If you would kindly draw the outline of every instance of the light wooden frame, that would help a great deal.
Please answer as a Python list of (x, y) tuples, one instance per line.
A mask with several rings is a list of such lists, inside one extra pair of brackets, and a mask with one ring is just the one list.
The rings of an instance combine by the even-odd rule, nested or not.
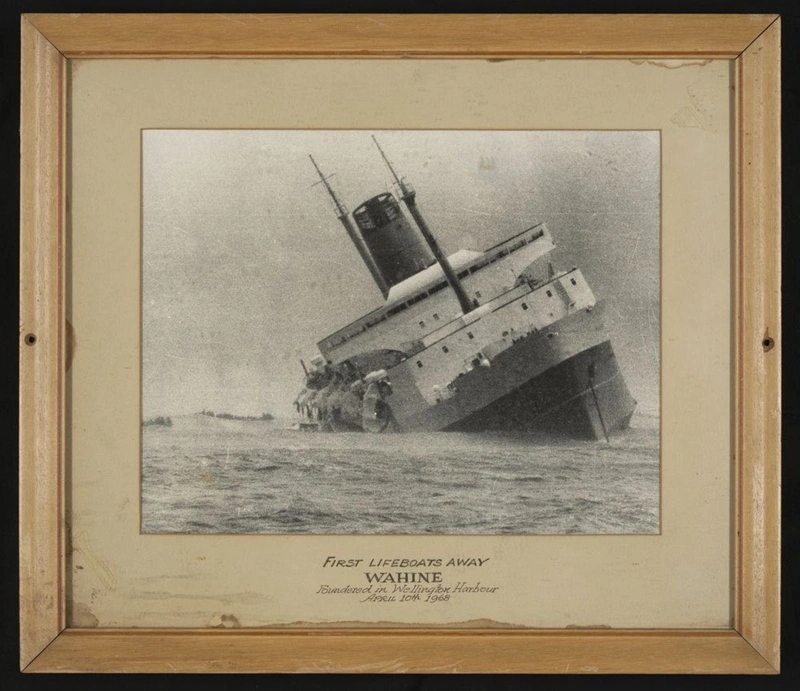
[[(32, 15), (22, 16), (20, 436), (20, 665), (27, 671), (212, 672), (330, 671), (335, 672), (417, 672), (776, 673), (779, 667), (780, 557), (780, 19), (774, 15), (463, 15), (457, 16), (331, 15)], [(66, 64), (72, 58), (223, 57), (495, 58), (518, 57), (644, 58), (713, 58), (733, 60), (736, 74), (735, 290), (735, 561), (734, 626), (728, 631), (684, 630), (510, 631), (502, 630), (277, 630), (65, 629), (64, 386), (69, 349), (65, 323), (66, 127)]]

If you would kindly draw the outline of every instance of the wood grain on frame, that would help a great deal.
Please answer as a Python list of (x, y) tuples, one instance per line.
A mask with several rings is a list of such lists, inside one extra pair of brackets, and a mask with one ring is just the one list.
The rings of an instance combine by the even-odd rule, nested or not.
[[(764, 15), (617, 16), (421, 16), (363, 15), (307, 16), (275, 15), (30, 15), (22, 21), (22, 103), (20, 407), (20, 557), (21, 667), (31, 671), (166, 671), (607, 672), (775, 673), (779, 663), (779, 405), (780, 322), (779, 301), (779, 25), (776, 17)], [(287, 57), (701, 57), (735, 59), (737, 71), (736, 382), (736, 580), (734, 628), (728, 631), (385, 631), (284, 631), (64, 630), (64, 412), (64, 186), (65, 59), (79, 57), (213, 56)]]
[(23, 18), (22, 25), (21, 139), (20, 340), (20, 515), (20, 661), (23, 668), (64, 628), (63, 565), (63, 424), (64, 356), (63, 343), (64, 319), (63, 175), (64, 110), (64, 57)]
[(780, 296), (780, 236), (781, 232), (780, 193), (780, 24), (776, 21), (737, 59), (738, 119), (738, 215), (737, 356), (737, 413), (738, 531), (737, 594), (735, 627), (776, 669), (779, 665), (780, 565), (780, 375), (781, 353)]
[(43, 35), (53, 42), (66, 57), (247, 56), (309, 57), (349, 56), (354, 57), (507, 57), (516, 56), (585, 57), (686, 56), (734, 58), (775, 19), (773, 15), (500, 15), (251, 15), (229, 14), (207, 15), (57, 15), (35, 14), (27, 15)]
[(358, 673), (588, 673), (770, 673), (772, 669), (736, 632), (531, 631), (340, 631), (332, 634), (318, 630), (286, 632), (254, 631), (93, 631), (66, 631), (48, 649), (46, 658), (35, 661), (30, 671), (116, 672), (259, 673), (276, 671)]

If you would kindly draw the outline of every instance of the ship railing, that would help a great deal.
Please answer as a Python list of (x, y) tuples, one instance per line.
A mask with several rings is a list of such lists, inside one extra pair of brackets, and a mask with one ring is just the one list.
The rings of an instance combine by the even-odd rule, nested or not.
[[(520, 232), (513, 236), (485, 249), (484, 252), (489, 253), (507, 244), (512, 244), (516, 241), (520, 241), (525, 240), (516, 249), (530, 243), (543, 237), (547, 230), (544, 223), (540, 222)], [(527, 234), (531, 234), (523, 238)]]
[[(529, 294), (538, 293), (559, 282), (563, 279), (574, 274), (580, 275), (580, 270), (574, 267), (572, 270), (559, 272), (544, 282), (527, 281), (501, 294), (485, 305), (493, 312), (503, 308), (510, 303), (515, 301)], [(569, 307), (575, 308), (575, 302), (570, 302)], [(590, 289), (589, 294), (593, 296)]]
[[(441, 282), (387, 310), (380, 308), (340, 329), (319, 342), (318, 346), (322, 349), (331, 350), (336, 348), (387, 319), (432, 295), (445, 287), (447, 282)], [(545, 229), (543, 224), (539, 224), (491, 248), (497, 251), (464, 269), (458, 275), (462, 278), (479, 270), (520, 249), (545, 235)], [(520, 235), (534, 230), (540, 228), (528, 237), (518, 240)], [(568, 272), (562, 272), (554, 276), (549, 280), (556, 280)], [(503, 246), (512, 242), (507, 248)], [(517, 242), (513, 243), (516, 238)]]

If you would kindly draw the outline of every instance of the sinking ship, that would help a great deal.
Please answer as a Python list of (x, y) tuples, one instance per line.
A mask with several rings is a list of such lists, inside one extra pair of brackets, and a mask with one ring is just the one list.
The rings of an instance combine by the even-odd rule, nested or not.
[(375, 143), (395, 182), (397, 195), (388, 191), (366, 200), (350, 215), (311, 156), (311, 160), (332, 201), (337, 216), (384, 297), (384, 304), (317, 342), (320, 355), (303, 365), (305, 384), (295, 401), (301, 430), (393, 432), (520, 430), (591, 439), (608, 439), (613, 432), (627, 427), (636, 405), (625, 382), (603, 323), (603, 309), (578, 268), (559, 272), (549, 259), (555, 245), (545, 223), (536, 224), (483, 251), (460, 250), (446, 257), (418, 207), (416, 189), (404, 178), (400, 178), (376, 139)]

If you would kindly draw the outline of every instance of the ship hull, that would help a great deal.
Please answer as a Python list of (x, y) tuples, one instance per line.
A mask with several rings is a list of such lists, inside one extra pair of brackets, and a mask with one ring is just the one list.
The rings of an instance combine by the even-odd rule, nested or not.
[(505, 430), (540, 432), (575, 438), (601, 439), (628, 425), (636, 405), (620, 372), (614, 352), (603, 326), (602, 308), (599, 304), (595, 310), (577, 312), (540, 331), (527, 335), (496, 356), (488, 366), (477, 367), (455, 380), (455, 396), (432, 405), (424, 401), (410, 376), (413, 371), (404, 363), (390, 372), (394, 393), (387, 401), (391, 407), (395, 423), (392, 428), (401, 432)]
[[(635, 403), (619, 370), (610, 342), (606, 341), (566, 360), (527, 382), (488, 405), (446, 428), (449, 431), (479, 431), (496, 430), (538, 432), (581, 439), (603, 439), (616, 431), (627, 427), (635, 407)], [(589, 372), (594, 364), (595, 378), (590, 381)]]

